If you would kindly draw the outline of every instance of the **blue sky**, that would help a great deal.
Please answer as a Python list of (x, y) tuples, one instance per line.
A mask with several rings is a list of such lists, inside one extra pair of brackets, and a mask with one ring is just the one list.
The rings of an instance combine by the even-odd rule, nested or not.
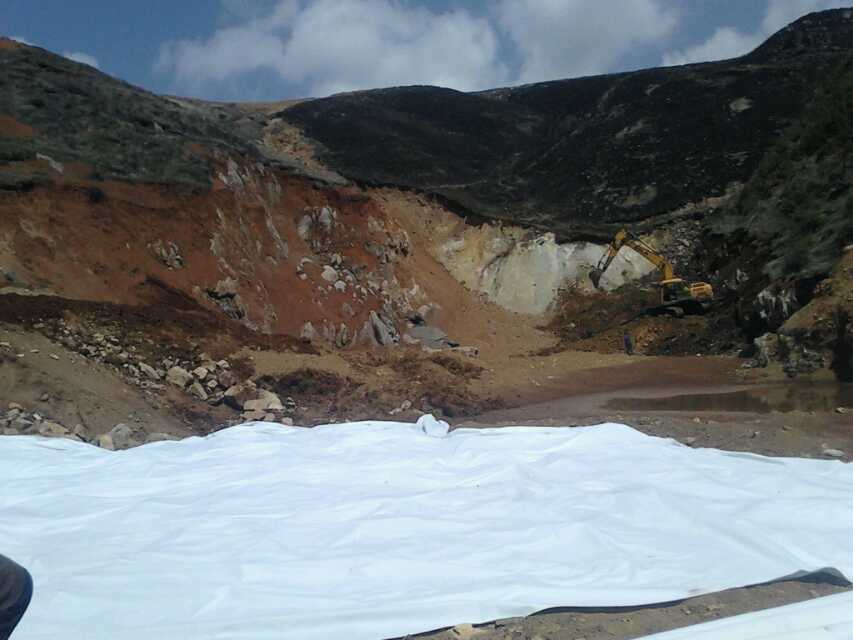
[(809, 11), (853, 4), (851, 0), (490, 0), (147, 0), (3, 0), (0, 32), (91, 64), (108, 73), (157, 92), (226, 100), (272, 100), (399, 84), (435, 84), (468, 90), (655, 66), (732, 57), (750, 50), (774, 31)]

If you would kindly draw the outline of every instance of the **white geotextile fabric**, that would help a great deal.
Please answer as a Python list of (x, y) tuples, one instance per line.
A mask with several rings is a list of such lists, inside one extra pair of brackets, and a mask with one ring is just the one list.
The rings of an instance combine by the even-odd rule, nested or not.
[(647, 636), (642, 640), (850, 640), (853, 636), (853, 592), (846, 592), (785, 606), (714, 621), (669, 632)]
[(690, 448), (615, 424), (584, 428), (519, 427), (451, 432), (426, 419), (426, 429), (405, 423), (365, 422), (305, 429), (263, 424), (238, 426), (209, 436), (113, 452), (66, 440), (25, 437), (0, 437), (0, 551), (32, 569), (37, 593), (15, 640), (55, 638), (120, 639), (379, 639), (456, 624), (526, 614), (548, 607), (634, 605), (668, 601), (829, 567), (853, 577), (853, 466), (839, 462), (773, 458)]

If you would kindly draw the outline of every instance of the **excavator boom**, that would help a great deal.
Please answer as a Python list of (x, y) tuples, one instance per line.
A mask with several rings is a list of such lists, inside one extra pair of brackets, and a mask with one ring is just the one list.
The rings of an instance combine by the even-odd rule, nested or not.
[(687, 313), (703, 313), (713, 299), (713, 290), (710, 284), (703, 282), (687, 284), (675, 275), (672, 264), (640, 238), (632, 234), (625, 228), (618, 232), (596, 266), (590, 273), (589, 276), (595, 287), (599, 288), (601, 278), (610, 266), (622, 247), (627, 245), (657, 267), (661, 274), (661, 305), (646, 310), (648, 314), (666, 313), (679, 317)]
[(632, 234), (627, 229), (622, 229), (616, 234), (607, 251), (602, 257), (596, 267), (591, 271), (589, 276), (595, 287), (599, 288), (600, 279), (610, 266), (622, 247), (627, 245), (657, 267), (661, 271), (662, 280), (671, 280), (675, 279), (673, 267), (668, 261), (640, 238)]

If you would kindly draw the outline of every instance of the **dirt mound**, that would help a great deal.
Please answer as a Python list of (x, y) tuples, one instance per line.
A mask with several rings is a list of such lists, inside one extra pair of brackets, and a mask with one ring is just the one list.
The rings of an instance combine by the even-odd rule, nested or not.
[(537, 355), (548, 355), (568, 350), (594, 351), (604, 353), (616, 353), (624, 350), (623, 336), (626, 331), (631, 335), (637, 353), (648, 355), (664, 355), (668, 356), (737, 354), (744, 348), (745, 342), (732, 312), (723, 307), (714, 307), (707, 315), (678, 318), (645, 315), (644, 309), (657, 303), (657, 290), (653, 287), (628, 285), (613, 293), (580, 294), (569, 290), (561, 298), (557, 312), (546, 327), (559, 338), (558, 344), (541, 351)]
[(276, 393), (281, 396), (297, 398), (306, 404), (315, 403), (322, 400), (358, 386), (354, 381), (343, 376), (331, 372), (304, 368), (284, 376), (278, 377), (267, 375), (261, 376), (257, 381), (258, 385)]

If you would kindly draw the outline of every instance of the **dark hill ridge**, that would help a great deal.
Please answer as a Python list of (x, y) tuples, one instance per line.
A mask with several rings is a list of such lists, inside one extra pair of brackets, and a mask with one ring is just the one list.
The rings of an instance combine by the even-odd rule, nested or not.
[(535, 84), (471, 94), (432, 87), (404, 87), (352, 93), (303, 103), (278, 114), (300, 127), (319, 144), (321, 159), (345, 176), (363, 182), (406, 186), (438, 194), (478, 215), (521, 223), (557, 232), (560, 237), (597, 234), (612, 225), (649, 219), (705, 198), (723, 195), (731, 184), (746, 182), (778, 135), (801, 115), (819, 81), (842, 57), (853, 51), (853, 11), (844, 9), (809, 14), (779, 32), (751, 54), (732, 60)]
[[(41, 153), (61, 162), (79, 162), (90, 166), (95, 177), (168, 184), (179, 184), (205, 188), (209, 186), (211, 170), (207, 155), (216, 150), (249, 155), (255, 153), (251, 140), (259, 136), (262, 117), (225, 105), (196, 105), (191, 102), (159, 96), (111, 77), (90, 66), (80, 64), (40, 48), (23, 45), (0, 37), (0, 116), (11, 118), (32, 130), (32, 136), (8, 137), (0, 129), (0, 164), (29, 161)], [(5, 167), (0, 169), (0, 188), (30, 179), (25, 173), (19, 175)]]
[[(808, 15), (778, 33), (749, 55), (734, 60), (551, 82), (473, 93), (423, 86), (380, 89), (303, 102), (272, 115), (301, 127), (327, 166), (356, 181), (414, 188), (444, 197), (462, 211), (557, 232), (558, 237), (606, 237), (617, 223), (650, 221), (692, 202), (724, 194), (730, 185), (746, 182), (781, 132), (801, 116), (824, 75), (853, 49), (853, 10), (835, 10)], [(0, 188), (18, 188), (52, 176), (33, 176), (30, 162), (40, 153), (62, 163), (79, 162), (91, 167), (92, 177), (189, 186), (204, 190), (211, 186), (212, 154), (221, 151), (306, 171), (260, 143), (271, 117), (265, 112), (225, 103), (209, 103), (158, 96), (44, 50), (0, 39), (0, 115), (9, 126), (27, 128), (32, 136), (7, 136), (0, 120)]]

